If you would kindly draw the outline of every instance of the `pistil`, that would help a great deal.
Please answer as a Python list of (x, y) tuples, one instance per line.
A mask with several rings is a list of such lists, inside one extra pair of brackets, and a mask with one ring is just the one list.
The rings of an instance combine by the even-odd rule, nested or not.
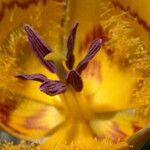
[[(73, 90), (75, 89), (71, 86), (69, 86), (67, 91), (64, 94), (60, 95), (61, 98), (65, 108), (65, 113), (67, 118), (72, 121), (79, 122), (83, 122), (87, 124), (88, 127), (89, 125), (89, 129), (91, 128), (88, 123), (91, 119), (93, 114), (91, 111), (90, 107), (87, 102), (87, 101), (84, 96), (82, 92), (77, 92)], [(92, 133), (93, 135), (93, 130)]]

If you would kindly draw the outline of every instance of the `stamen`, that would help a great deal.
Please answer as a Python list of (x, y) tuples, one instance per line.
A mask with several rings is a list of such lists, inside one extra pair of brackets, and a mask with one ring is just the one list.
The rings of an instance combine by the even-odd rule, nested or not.
[(53, 73), (56, 73), (57, 71), (56, 67), (53, 62), (48, 60), (49, 61), (45, 60), (44, 59), (44, 58), (47, 54), (51, 52), (52, 50), (48, 48), (48, 47), (44, 42), (34, 30), (29, 25), (25, 25), (24, 28), (27, 33), (28, 37), (29, 40), (31, 44), (36, 55), (39, 59), (42, 64), (49, 70)]
[(79, 74), (77, 74), (79, 73), (74, 70), (72, 70), (68, 73), (67, 78), (67, 83), (70, 83), (76, 91), (80, 92), (81, 91), (83, 87), (83, 83), (81, 78)]
[(75, 70), (80, 74), (81, 74), (81, 73), (87, 66), (89, 62), (96, 54), (100, 49), (102, 43), (102, 39), (95, 39), (92, 43), (89, 49), (89, 51), (83, 60), (81, 60), (79, 64), (77, 66)]
[(67, 87), (65, 84), (59, 81), (53, 80), (55, 81), (51, 80), (49, 80), (47, 81), (42, 84), (41, 83), (40, 90), (48, 95), (53, 96), (58, 95), (56, 94), (64, 93), (66, 91)]
[[(64, 60), (64, 57), (58, 53), (51, 53), (51, 55), (46, 55), (53, 51), (52, 50), (48, 48), (48, 47), (44, 42), (33, 29), (29, 25), (25, 25), (24, 27), (26, 32), (27, 32), (28, 38), (32, 46), (35, 53), (43, 65), (47, 67), (50, 71), (54, 73), (58, 70), (57, 74), (59, 77), (59, 72), (63, 72), (63, 70), (65, 75), (66, 75), (66, 71), (65, 69), (64, 71), (62, 66), (57, 64), (61, 60), (61, 61)], [(86, 68), (90, 60), (94, 57), (101, 47), (102, 41), (101, 39), (97, 39), (92, 42), (92, 43), (87, 54), (84, 59), (80, 61), (75, 70), (71, 70), (67, 75), (67, 76), (64, 81), (64, 76), (62, 77), (64, 82), (66, 82), (69, 84), (71, 84), (74, 89), (79, 92), (81, 91), (83, 87), (83, 83), (81, 78), (80, 75), (82, 71)], [(62, 93), (66, 91), (68, 85), (60, 81), (54, 80), (50, 80), (45, 76), (41, 74), (19, 74), (15, 77), (25, 80), (33, 80), (38, 81), (43, 83), (40, 86), (40, 90), (45, 93), (51, 96), (53, 96)], [(68, 52), (66, 58), (67, 56), (66, 66), (67, 64), (68, 69), (73, 69), (74, 59), (73, 51), (74, 47), (74, 43), (78, 24), (77, 22), (73, 27), (70, 33), (67, 44)], [(50, 58), (54, 58), (57, 63), (55, 64), (50, 60), (44, 60)], [(57, 65), (57, 69), (56, 66), (56, 65)]]
[(73, 52), (75, 39), (76, 35), (77, 27), (78, 27), (78, 23), (75, 23), (75, 24), (71, 30), (70, 33), (69, 38), (68, 36), (67, 47), (68, 49), (66, 57), (67, 57), (66, 66), (69, 67), (67, 68), (71, 70), (73, 68), (74, 62), (75, 61), (74, 58)]
[(17, 74), (15, 77), (19, 78), (23, 80), (32, 80), (36, 81), (43, 82), (47, 81), (49, 79), (47, 77), (41, 74)]

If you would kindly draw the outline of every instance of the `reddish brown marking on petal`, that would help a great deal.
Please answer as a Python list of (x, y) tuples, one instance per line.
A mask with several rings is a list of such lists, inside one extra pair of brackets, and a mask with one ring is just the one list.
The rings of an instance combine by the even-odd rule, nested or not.
[(101, 140), (105, 139), (107, 137), (103, 134), (99, 134), (101, 135), (98, 135), (97, 134), (96, 139)]
[(143, 19), (139, 17), (138, 13), (134, 12), (131, 11), (130, 7), (124, 8), (123, 5), (122, 6), (119, 2), (115, 1), (116, 2), (112, 2), (114, 6), (119, 8), (120, 9), (124, 11), (128, 11), (130, 15), (137, 19), (138, 23), (142, 25), (143, 26), (145, 30), (149, 32), (149, 37), (150, 35), (150, 27)]
[(133, 131), (134, 132), (136, 132), (140, 130), (141, 129), (143, 128), (141, 127), (135, 122), (134, 121), (132, 125)]
[(142, 89), (144, 85), (144, 80), (142, 79), (140, 79), (136, 84), (135, 86), (137, 90), (138, 91), (142, 90)]
[(7, 98), (4, 102), (0, 102), (0, 121), (4, 126), (8, 128), (14, 132), (18, 134), (25, 135), (27, 135), (25, 133), (21, 132), (16, 129), (15, 129), (12, 127), (11, 126), (9, 123), (9, 118), (11, 114), (11, 113), (17, 106), (17, 102), (14, 100)]
[(40, 1), (43, 1), (43, 4), (45, 4), (47, 0), (31, 0), (23, 1), (25, 0), (20, 1), (16, 0), (11, 0), (11, 1), (7, 3), (8, 2), (3, 2), (1, 3), (0, 16), (0, 22), (2, 20), (4, 16), (7, 9), (10, 10), (14, 8), (16, 6), (17, 6), (23, 9), (26, 9), (32, 4), (38, 5), (36, 4)]
[(65, 1), (63, 0), (52, 0), (60, 3), (61, 3)]
[(113, 57), (114, 51), (115, 50), (110, 49), (106, 49), (106, 53), (109, 57)]
[(108, 38), (101, 25), (96, 25), (91, 31), (87, 33), (84, 40), (82, 41), (81, 42), (79, 48), (79, 52), (81, 52), (87, 50), (87, 48), (88, 48), (90, 43), (94, 40), (98, 38), (102, 39), (103, 43), (108, 40)]
[(101, 71), (100, 62), (94, 61), (93, 61), (89, 63), (87, 68), (83, 71), (83, 75), (82, 73), (83, 78), (87, 78), (85, 77), (89, 76), (87, 77), (92, 79), (93, 78), (97, 80), (98, 82), (102, 80), (102, 76)]
[(29, 129), (33, 129), (44, 130), (48, 130), (49, 128), (45, 125), (41, 124), (44, 122), (40, 122), (40, 118), (41, 118), (46, 115), (47, 114), (45, 114), (47, 110), (46, 109), (42, 109), (40, 110), (33, 116), (28, 117), (25, 119), (25, 123), (23, 125), (24, 128)]
[(16, 108), (16, 103), (17, 105), (16, 101), (10, 100), (11, 99), (7, 99), (3, 102), (0, 102), (0, 121), (4, 124), (6, 124), (9, 120), (10, 113)]
[(108, 47), (104, 45), (103, 48), (104, 46), (104, 50), (106, 54), (109, 58), (109, 60), (113, 62), (114, 63), (118, 64), (118, 67), (122, 68), (120, 69), (124, 68), (124, 69), (129, 67), (130, 64), (128, 59), (123, 56), (119, 55), (120, 56), (116, 56), (116, 52), (118, 52), (113, 50), (114, 49), (106, 48)]
[[(119, 128), (118, 124), (115, 122), (114, 121), (112, 122), (112, 130), (114, 130), (111, 132), (112, 138), (114, 143), (117, 143), (123, 141), (127, 136), (123, 131), (121, 131), (121, 129)], [(113, 132), (114, 131), (114, 132)]]

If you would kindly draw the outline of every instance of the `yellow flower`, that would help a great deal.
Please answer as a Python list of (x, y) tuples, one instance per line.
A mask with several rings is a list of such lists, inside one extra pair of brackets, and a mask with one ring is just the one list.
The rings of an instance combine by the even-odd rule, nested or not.
[[(148, 15), (150, 4), (148, 0), (111, 0), (86, 0), (82, 1), (76, 0), (27, 0), (23, 1), (15, 0), (3, 0), (0, 3), (0, 34), (0, 82), (0, 126), (5, 130), (17, 137), (30, 140), (40, 139), (45, 142), (41, 144), (40, 150), (51, 149), (95, 149), (127, 150), (139, 142), (143, 143), (150, 136), (146, 134), (148, 129), (144, 130), (146, 137), (141, 142), (138, 134), (133, 134), (148, 125), (150, 112), (149, 107), (150, 98), (149, 94), (150, 80), (149, 42), (150, 22)], [(36, 33), (33, 37), (33, 27), (47, 45), (43, 47), (51, 51), (50, 53), (45, 52), (40, 59), (44, 65), (50, 59), (49, 69), (51, 73), (42, 66), (35, 56), (22, 27), (26, 23), (32, 26), (25, 25), (25, 29), (32, 45), (33, 49), (43, 49), (39, 43), (37, 45), (33, 42), (37, 42)], [(72, 26), (76, 21), (80, 23), (77, 31), (73, 53), (75, 61), (71, 63), (73, 59), (71, 54), (68, 58), (67, 44), (68, 35), (72, 41), (73, 32), (71, 35), (70, 30)], [(39, 83), (34, 81), (23, 81), (14, 77), (19, 73), (24, 74), (31, 74), (40, 73), (40, 78), (36, 76), (36, 80), (42, 79), (42, 84), (38, 90)], [(88, 49), (94, 49), (94, 53), (95, 57), (85, 66), (79, 65), (85, 57)], [(27, 76), (19, 75), (18, 77), (26, 79), (32, 79), (31, 76)], [(52, 80), (55, 87), (48, 83), (47, 78)], [(101, 45), (101, 38), (103, 43), (99, 53), (98, 51)], [(76, 70), (82, 70), (82, 74), (80, 71), (75, 72), (72, 68)], [(95, 43), (91, 45), (92, 41), (98, 39)], [(73, 29), (76, 30), (77, 23)], [(132, 149), (137, 149), (140, 147), (135, 147)]]

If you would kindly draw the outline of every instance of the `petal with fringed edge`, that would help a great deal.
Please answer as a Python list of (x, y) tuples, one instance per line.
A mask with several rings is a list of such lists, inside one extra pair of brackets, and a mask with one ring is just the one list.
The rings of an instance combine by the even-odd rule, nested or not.
[[(1, 118), (0, 125), (9, 132), (13, 134), (17, 133), (17, 136), (22, 136), (26, 138), (35, 138), (43, 135), (48, 132), (47, 129), (52, 127), (50, 123), (58, 121), (48, 119), (54, 119), (51, 115), (59, 118), (58, 111), (53, 106), (58, 107), (62, 109), (61, 99), (57, 96), (53, 97), (48, 96), (40, 91), (38, 88), (40, 83), (33, 81), (22, 81), (14, 77), (19, 73), (28, 73), (32, 74), (39, 73), (43, 74), (51, 79), (57, 80), (57, 76), (52, 74), (41, 65), (34, 54), (30, 44), (27, 39), (27, 37), (22, 27), (25, 22), (33, 26), (39, 33), (44, 40), (49, 45), (53, 48), (58, 44), (60, 40), (61, 30), (61, 21), (63, 17), (64, 11), (64, 1), (50, 1), (46, 0), (38, 1), (40, 0), (35, 1), (29, 0), (25, 1), (13, 0), (8, 1), (1, 1), (0, 4), (0, 33), (1, 31), (0, 44), (0, 98)], [(41, 118), (36, 118), (41, 111)], [(31, 123), (25, 127), (22, 125), (26, 123)], [(8, 124), (3, 123), (9, 118)], [(11, 94), (7, 94), (9, 90)], [(32, 117), (34, 121), (32, 124)], [(11, 25), (7, 22), (11, 22)], [(29, 121), (25, 121), (26, 118)], [(9, 110), (11, 112), (9, 115)], [(52, 12), (54, 13), (47, 13)]]
[[(25, 23), (31, 23), (39, 32), (43, 39), (50, 39), (46, 43), (51, 45), (53, 47), (57, 43), (59, 42), (61, 33), (58, 25), (60, 25), (63, 14), (64, 8), (63, 9), (64, 3), (61, 1), (60, 3), (55, 1), (47, 1), (44, 4), (39, 2), (35, 4), (29, 0), (24, 4), (23, 2), (17, 5), (14, 12), (14, 18), (12, 25), (9, 30), (5, 30), (5, 39), (1, 28), (5, 26), (4, 22), (8, 22), (9, 13), (4, 15), (1, 24), (0, 23), (1, 38), (4, 37), (0, 41), (1, 45), (0, 46), (0, 79), (1, 83), (0, 87), (8, 88), (13, 92), (19, 93), (21, 95), (25, 96), (41, 101), (48, 103), (51, 103), (51, 98), (41, 93), (38, 89), (39, 84), (35, 82), (23, 82), (13, 77), (19, 73), (29, 73), (31, 74), (40, 73), (46, 76), (50, 79), (54, 79), (54, 80), (58, 79), (56, 75), (52, 74), (43, 67), (39, 62), (35, 56), (29, 42), (26, 38), (26, 35), (21, 25)], [(33, 19), (36, 15), (38, 21), (35, 23), (31, 21), (34, 21), (29, 19), (29, 13)], [(55, 15), (48, 15), (46, 11), (52, 10)], [(18, 14), (22, 14), (21, 13), (25, 14), (21, 18), (17, 18)], [(40, 10), (44, 10), (37, 16), (37, 11), (36, 9)], [(51, 22), (48, 24), (44, 19), (49, 20), (48, 18), (51, 18)], [(57, 24), (57, 28), (52, 28), (53, 24)], [(57, 36), (53, 36), (53, 32), (58, 33)], [(12, 8), (10, 11), (11, 14), (13, 9), (14, 8), (12, 4)], [(39, 16), (46, 16), (48, 19)], [(20, 5), (23, 7), (21, 10)], [(47, 33), (44, 36), (43, 33)], [(24, 7), (24, 5), (29, 7)], [(54, 43), (55, 40), (55, 44)]]
[(133, 0), (120, 0), (122, 1), (116, 0), (111, 0), (114, 4), (116, 7), (120, 7), (122, 9), (126, 11), (129, 11), (129, 13), (138, 19), (139, 23), (149, 30), (150, 28), (150, 19), (148, 14), (150, 13), (150, 8), (149, 10), (150, 2), (150, 1), (146, 0), (137, 0), (136, 2)]
[(57, 131), (59, 132), (54, 133), (45, 143), (41, 144), (40, 149), (41, 150), (47, 150), (51, 148), (52, 149), (72, 149), (70, 148), (77, 149), (91, 149), (93, 148), (97, 150), (97, 149), (101, 149), (100, 150), (106, 146), (107, 148), (107, 145), (103, 143), (107, 142), (102, 141), (100, 142), (95, 139), (93, 139), (89, 129), (87, 125), (82, 122), (76, 122), (76, 123), (72, 121), (69, 121), (65, 123), (67, 124), (62, 125), (64, 126)]
[[(89, 63), (88, 67), (83, 71), (82, 76), (83, 81), (84, 85), (83, 92), (88, 102), (92, 109), (96, 112), (111, 111), (139, 107), (143, 105), (149, 105), (149, 95), (148, 91), (149, 83), (149, 69), (150, 65), (149, 60), (149, 54), (148, 50), (149, 46), (148, 40), (148, 35), (134, 17), (124, 11), (117, 8), (109, 1), (102, 1), (98, 2), (97, 0), (92, 1), (86, 0), (86, 2), (72, 1), (68, 2), (71, 4), (68, 15), (70, 18), (67, 25), (70, 26), (74, 20), (77, 20), (80, 24), (76, 37), (77, 37), (74, 54), (77, 59), (76, 66), (80, 60), (84, 57), (87, 52), (88, 47), (92, 40), (96, 38), (100, 38), (103, 39), (103, 45), (100, 53), (96, 55), (93, 60)], [(89, 11), (82, 11), (83, 9)], [(142, 37), (144, 33), (145, 37)]]

